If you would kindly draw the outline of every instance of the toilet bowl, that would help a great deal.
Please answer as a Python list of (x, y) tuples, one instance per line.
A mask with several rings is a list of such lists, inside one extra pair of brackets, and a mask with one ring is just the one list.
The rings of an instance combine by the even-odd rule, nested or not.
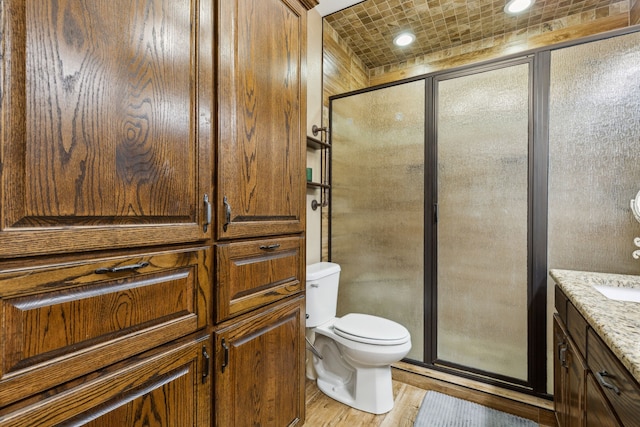
[(360, 410), (376, 414), (386, 413), (393, 408), (393, 397), (390, 365), (406, 356), (411, 348), (410, 334), (404, 326), (387, 319), (367, 314), (353, 313), (336, 318), (337, 294), (340, 270), (340, 265), (333, 263), (323, 262), (307, 266), (307, 327), (315, 334), (313, 362), (318, 388), (329, 397)]

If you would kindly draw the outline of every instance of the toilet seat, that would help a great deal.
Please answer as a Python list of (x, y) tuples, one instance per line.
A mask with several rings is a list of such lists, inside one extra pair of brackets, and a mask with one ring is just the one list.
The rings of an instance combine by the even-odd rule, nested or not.
[(344, 338), (361, 343), (379, 345), (396, 345), (403, 344), (410, 340), (410, 335), (407, 329), (403, 326), (391, 320), (371, 315), (355, 313), (351, 313), (335, 320), (333, 327), (335, 334)]

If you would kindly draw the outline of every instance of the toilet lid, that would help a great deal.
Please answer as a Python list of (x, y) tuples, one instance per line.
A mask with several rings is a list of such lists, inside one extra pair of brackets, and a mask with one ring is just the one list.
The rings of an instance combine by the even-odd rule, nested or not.
[(396, 345), (405, 343), (410, 339), (410, 335), (407, 329), (403, 326), (391, 320), (375, 316), (365, 314), (351, 313), (337, 319), (334, 324), (334, 332), (338, 335), (351, 340), (364, 343), (380, 345)]

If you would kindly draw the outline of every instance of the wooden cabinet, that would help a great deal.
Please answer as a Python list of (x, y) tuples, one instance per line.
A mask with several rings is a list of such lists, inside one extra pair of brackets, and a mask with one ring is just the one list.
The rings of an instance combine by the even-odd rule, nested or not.
[(202, 329), (207, 325), (211, 310), (211, 287), (212, 275), (208, 266), (211, 249), (195, 249), (145, 253), (86, 260), (69, 260), (56, 264), (32, 265), (3, 271), (0, 275), (0, 301), (2, 317), (2, 364), (0, 370), (0, 407), (29, 396)]
[(304, 231), (304, 208), (306, 193), (305, 167), (306, 163), (306, 87), (304, 74), (306, 59), (306, 8), (298, 0), (228, 0), (218, 2), (219, 7), (218, 90), (219, 131), (217, 173), (218, 180), (217, 193), (218, 238), (222, 239), (299, 233)]
[(575, 344), (569, 337), (556, 314), (554, 318), (554, 348), (556, 352), (554, 360), (554, 387), (555, 409), (558, 427), (584, 427), (585, 391), (585, 385), (587, 369), (586, 364)]
[(306, 165), (306, 49), (307, 45), (306, 12), (317, 4), (317, 0), (225, 0), (217, 2), (217, 59), (216, 86), (218, 119), (215, 214), (216, 218), (215, 249), (216, 276), (215, 345), (215, 424), (220, 427), (254, 425), (279, 427), (304, 423), (304, 301)]
[(606, 398), (603, 394), (594, 377), (593, 374), (589, 373), (587, 378), (586, 389), (586, 407), (589, 409), (586, 412), (586, 427), (622, 427), (613, 412), (610, 408)]
[(213, 299), (213, 204), (214, 69), (214, 0), (145, 0), (135, 1), (3, 0), (0, 4), (1, 29), (0, 141), (0, 426), (90, 425), (95, 426), (209, 426), (211, 421)]
[(628, 371), (600, 338), (593, 330), (589, 330), (587, 354), (589, 366), (595, 379), (618, 419), (624, 427), (638, 425), (640, 412), (640, 387)]
[(305, 303), (303, 295), (299, 295), (282, 303), (254, 312), (218, 329), (215, 335), (215, 353), (216, 379), (215, 383), (216, 421), (215, 425), (219, 427), (232, 426), (238, 427), (254, 425), (280, 427), (301, 423), (304, 419), (304, 366), (305, 348), (303, 339), (305, 320)]
[(559, 427), (575, 426), (600, 427), (634, 427), (638, 425), (638, 414), (640, 414), (640, 386), (637, 382), (574, 306), (556, 286), (556, 306), (558, 313), (554, 317), (554, 347), (556, 351), (554, 362), (554, 395), (556, 415)]
[(297, 235), (285, 237), (218, 244), (216, 248), (217, 275), (216, 298), (217, 307), (216, 318), (219, 322), (303, 291), (305, 281), (302, 276), (304, 269), (304, 237)]
[(97, 427), (132, 426), (142, 425), (151, 426), (210, 426), (211, 366), (211, 346), (208, 334), (199, 334), (172, 343), (66, 384), (15, 405), (0, 410), (0, 426), (36, 426), (80, 425)]
[(1, 3), (3, 73), (0, 102), (1, 121), (0, 146), (2, 160), (0, 210), (0, 259), (26, 256), (200, 241), (210, 237), (208, 200), (213, 199), (211, 181), (212, 143), (212, 0), (148, 0), (133, 2), (126, 0), (80, 2), (44, 0), (37, 1), (5, 0)]

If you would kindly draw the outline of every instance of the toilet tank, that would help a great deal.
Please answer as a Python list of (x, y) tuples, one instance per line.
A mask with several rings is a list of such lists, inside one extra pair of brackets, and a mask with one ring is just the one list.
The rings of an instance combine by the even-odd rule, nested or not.
[(306, 327), (315, 327), (324, 323), (336, 316), (339, 276), (341, 270), (339, 264), (328, 262), (321, 262), (313, 264), (307, 266), (306, 273)]

